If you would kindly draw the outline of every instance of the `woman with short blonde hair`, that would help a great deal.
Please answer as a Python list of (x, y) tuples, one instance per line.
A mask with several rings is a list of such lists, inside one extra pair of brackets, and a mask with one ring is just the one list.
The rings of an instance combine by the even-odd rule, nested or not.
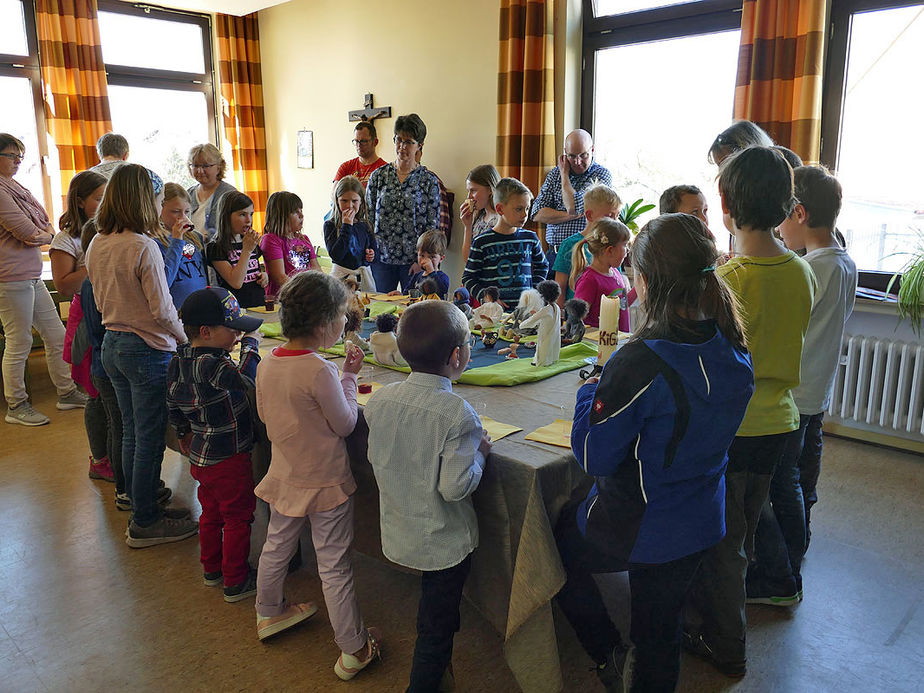
[(208, 241), (214, 234), (216, 225), (212, 215), (217, 209), (218, 200), (227, 192), (237, 190), (232, 185), (224, 181), (227, 165), (221, 151), (210, 142), (192, 146), (187, 160), (190, 172), (198, 183), (187, 189), (191, 202), (191, 219), (197, 231)]

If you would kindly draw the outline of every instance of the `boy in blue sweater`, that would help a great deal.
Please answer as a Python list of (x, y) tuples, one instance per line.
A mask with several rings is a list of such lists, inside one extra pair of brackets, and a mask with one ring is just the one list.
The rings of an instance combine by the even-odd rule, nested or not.
[(501, 304), (512, 306), (516, 304), (522, 291), (533, 287), (545, 279), (548, 273), (548, 264), (536, 233), (520, 227), (528, 218), (532, 194), (524, 184), (513, 178), (502, 178), (494, 189), (495, 208), (500, 218), (493, 230), (482, 234), (473, 240), (469, 257), (463, 273), (462, 282), (472, 295), (480, 295), (481, 290), (491, 285), (498, 286)]

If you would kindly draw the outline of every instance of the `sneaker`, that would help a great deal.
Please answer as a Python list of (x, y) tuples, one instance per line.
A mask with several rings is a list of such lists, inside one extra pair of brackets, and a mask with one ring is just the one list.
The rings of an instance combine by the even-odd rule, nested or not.
[(348, 653), (342, 652), (334, 666), (334, 673), (343, 681), (349, 680), (356, 676), (359, 672), (375, 660), (381, 658), (381, 635), (377, 629), (371, 627), (367, 629), (367, 655), (365, 659), (360, 659)]
[(238, 602), (256, 594), (256, 570), (250, 569), (246, 578), (242, 583), (224, 588), (224, 601), (230, 603)]
[[(190, 509), (177, 506), (170, 508), (163, 508), (162, 513), (163, 517), (170, 520), (184, 520), (191, 517)], [(125, 534), (126, 540), (129, 536), (129, 532), (131, 525), (131, 521), (126, 525)]]
[[(132, 505), (130, 496), (126, 493), (117, 493), (115, 499), (115, 504), (118, 510), (125, 511), (132, 511)], [(169, 501), (172, 496), (172, 490), (164, 486), (160, 486), (156, 494), (156, 498), (158, 503), (163, 506)], [(168, 509), (164, 508), (164, 514), (175, 519), (181, 519), (189, 516), (189, 510), (184, 508), (185, 514), (172, 516), (168, 514)]]
[(694, 635), (684, 631), (682, 637), (682, 644), (685, 649), (694, 654), (706, 660), (722, 673), (727, 676), (733, 678), (740, 678), (746, 675), (746, 659), (738, 660), (721, 660), (717, 658), (713, 650), (705, 640), (702, 634)]
[(111, 482), (115, 481), (113, 471), (108, 457), (103, 458), (96, 463), (91, 455), (89, 458), (89, 470), (88, 475), (90, 479), (97, 479)]
[(48, 417), (34, 409), (29, 401), (25, 400), (14, 407), (9, 407), (4, 420), (8, 423), (20, 424), (27, 426), (39, 426), (51, 423)]
[(257, 634), (260, 641), (289, 628), (313, 616), (318, 610), (316, 605), (312, 602), (304, 603), (290, 604), (283, 613), (272, 617), (262, 617), (257, 614)]
[(634, 647), (628, 646), (620, 641), (614, 648), (605, 663), (594, 668), (598, 678), (608, 693), (623, 693), (629, 690), (634, 662)]
[(189, 519), (174, 519), (163, 517), (148, 527), (140, 527), (134, 521), (130, 522), (126, 543), (133, 548), (143, 548), (156, 545), (180, 541), (195, 535), (198, 531), (198, 523)]
[(788, 607), (798, 604), (802, 598), (800, 579), (790, 577), (785, 580), (751, 580), (746, 582), (746, 604), (759, 604), (783, 607)]
[(203, 572), (203, 581), (206, 586), (217, 586), (222, 584), (223, 579), (223, 575), (221, 570), (213, 572)]
[(802, 591), (798, 590), (795, 594), (775, 596), (771, 594), (763, 595), (753, 595), (749, 594), (746, 599), (746, 604), (758, 604), (785, 607), (793, 606), (802, 601), (803, 597)]
[(59, 397), (56, 407), (59, 410), (68, 410), (80, 408), (85, 408), (88, 401), (89, 397), (77, 388), (73, 388), (75, 389), (65, 395)]

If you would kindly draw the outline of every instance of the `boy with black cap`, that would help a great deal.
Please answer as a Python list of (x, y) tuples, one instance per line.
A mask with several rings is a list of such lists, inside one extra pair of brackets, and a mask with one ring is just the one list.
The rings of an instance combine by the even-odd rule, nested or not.
[[(183, 454), (189, 456), (191, 476), (199, 482), (198, 496), (202, 509), (199, 525), (200, 539), (200, 559), (203, 565), (205, 585), (213, 586), (224, 583), (225, 602), (237, 602), (256, 592), (256, 574), (249, 566), (250, 532), (255, 504), (251, 457), (254, 440), (253, 415), (246, 391), (253, 388), (259, 359), (259, 337), (256, 331), (262, 323), (261, 319), (247, 316), (234, 296), (225, 289), (210, 287), (190, 293), (181, 307), (180, 315), (189, 343), (181, 345), (169, 365), (167, 399), (170, 423), (175, 427)], [(241, 344), (240, 364), (235, 364), (228, 352), (239, 340)]]

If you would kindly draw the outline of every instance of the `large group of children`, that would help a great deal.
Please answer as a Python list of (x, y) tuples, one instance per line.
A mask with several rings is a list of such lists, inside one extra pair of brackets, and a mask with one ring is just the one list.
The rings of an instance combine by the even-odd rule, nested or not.
[[(447, 685), (462, 591), (478, 541), (478, 523), (472, 501), (492, 446), (474, 409), (451, 388), (471, 359), (470, 296), (513, 309), (525, 289), (541, 286), (544, 308), (527, 319), (560, 331), (560, 307), (575, 296), (590, 305), (584, 323), (597, 325), (601, 296), (619, 296), (625, 308), (637, 298), (643, 313), (630, 341), (578, 390), (571, 443), (578, 462), (597, 483), (563, 509), (555, 531), (568, 581), (556, 598), (608, 691), (673, 690), (678, 682), (682, 644), (730, 676), (745, 675), (745, 602), (792, 604), (802, 599), (801, 566), (820, 465), (821, 424), (856, 283), (856, 269), (834, 235), (841, 194), (837, 181), (821, 167), (792, 167), (774, 147), (749, 146), (724, 159), (718, 180), (724, 223), (736, 239), (732, 258), (720, 253), (706, 224), (705, 198), (694, 186), (675, 186), (661, 196), (661, 214), (633, 237), (618, 217), (620, 198), (610, 186), (596, 184), (583, 195), (587, 228), (564, 241), (550, 270), (536, 233), (525, 229), (533, 194), (520, 181), (473, 169), (462, 216), (471, 245), (459, 290), (449, 296), (449, 278), (438, 268), (447, 251), (444, 234), (432, 230), (417, 239), (418, 268), (408, 291), (431, 291), (444, 300), (413, 303), (399, 319), (395, 344), (411, 375), (372, 394), (364, 414), (369, 426), (368, 456), (380, 491), (382, 550), (391, 561), (421, 571), (421, 594), (409, 691), (436, 691)], [(327, 612), (340, 653), (333, 670), (348, 680), (380, 655), (382, 634), (362, 621), (350, 564), (355, 486), (344, 441), (357, 423), (357, 382), (364, 353), (350, 342), (340, 369), (318, 353), (341, 340), (352, 295), (343, 279), (372, 290), (376, 243), (361, 181), (349, 175), (336, 182), (323, 237), (335, 267), (325, 274), (303, 229), (302, 201), (290, 191), (270, 196), (262, 237), (253, 228), (254, 203), (243, 192), (227, 192), (217, 201), (214, 236), (208, 240), (191, 225), (187, 192), (138, 165), (122, 164), (106, 179), (90, 171), (74, 177), (51, 258), (59, 288), (75, 294), (68, 331), (87, 348), (72, 370), (92, 398), (86, 416), (93, 477), (115, 480), (117, 507), (132, 511), (125, 541), (135, 549), (199, 535), (204, 583), (223, 586), (226, 602), (256, 595), (257, 635), (262, 641), (313, 616), (317, 606), (285, 599), (284, 578), (306, 522), (310, 525)], [(172, 493), (159, 481), (168, 419), (199, 488), (200, 519), (167, 504)], [(626, 640), (611, 621), (591, 574), (628, 569), (631, 592), (631, 630)], [(259, 321), (242, 309), (278, 300), (284, 342), (260, 359)], [(269, 529), (256, 570), (247, 563), (256, 497), (270, 506)], [(273, 448), (268, 471), (255, 486), (250, 456), (262, 425)], [(630, 252), (634, 289), (619, 270)], [(240, 342), (240, 360), (228, 353)]]

